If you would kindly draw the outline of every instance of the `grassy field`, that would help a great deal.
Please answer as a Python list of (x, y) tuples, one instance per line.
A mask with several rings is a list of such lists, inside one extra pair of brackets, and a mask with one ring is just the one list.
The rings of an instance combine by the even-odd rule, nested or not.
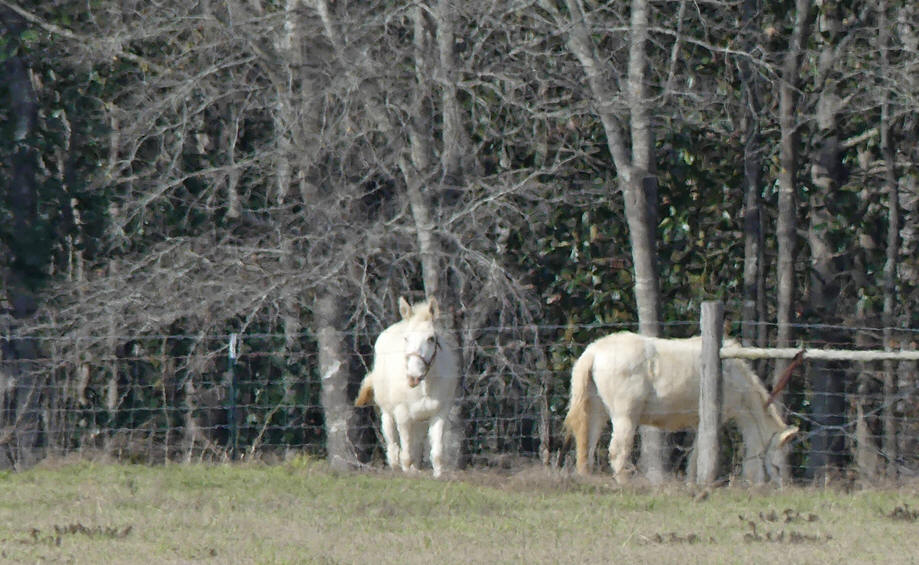
[(591, 563), (919, 563), (919, 484), (883, 489), (760, 489), (720, 488), (705, 494), (682, 485), (617, 487), (605, 476), (582, 480), (534, 466), (511, 474), (468, 470), (439, 481), (424, 475), (408, 477), (386, 471), (343, 473), (331, 472), (324, 462), (300, 459), (277, 464), (143, 466), (85, 462), (56, 462), (0, 477), (0, 562), (123, 563)]

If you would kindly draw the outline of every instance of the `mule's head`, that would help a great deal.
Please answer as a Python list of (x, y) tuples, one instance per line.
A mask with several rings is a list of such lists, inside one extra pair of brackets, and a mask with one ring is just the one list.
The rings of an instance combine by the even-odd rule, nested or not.
[(787, 453), (786, 447), (789, 441), (796, 435), (799, 430), (798, 426), (786, 426), (785, 428), (777, 431), (772, 435), (768, 442), (764, 464), (764, 469), (767, 479), (778, 482), (781, 482), (781, 468), (786, 463)]
[(733, 389), (731, 404), (724, 406), (742, 430), (746, 453), (744, 464), (744, 474), (746, 479), (758, 483), (766, 481), (781, 483), (782, 468), (786, 463), (788, 442), (798, 433), (798, 428), (787, 424), (765, 388), (748, 363), (739, 359), (726, 359), (723, 363), (725, 383)]
[(435, 321), (438, 314), (438, 306), (435, 298), (428, 301), (411, 306), (404, 298), (400, 298), (400, 312), (407, 323), (404, 333), (404, 348), (406, 375), (410, 387), (417, 387), (425, 378), (433, 366), (440, 345), (436, 334)]

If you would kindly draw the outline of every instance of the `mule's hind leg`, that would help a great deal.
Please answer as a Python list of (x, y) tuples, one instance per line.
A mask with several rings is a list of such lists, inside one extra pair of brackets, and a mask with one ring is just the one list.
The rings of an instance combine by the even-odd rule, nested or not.
[(631, 454), (636, 428), (637, 427), (633, 418), (624, 416), (617, 416), (612, 418), (613, 432), (609, 449), (609, 458), (611, 467), (617, 481), (622, 481), (628, 478), (622, 473)]
[(397, 433), (397, 428), (393, 415), (387, 412), (381, 410), (381, 418), (382, 430), (384, 438), (387, 462), (390, 467), (394, 469), (399, 465), (400, 457), (400, 451)]
[(591, 472), (596, 462), (596, 448), (609, 416), (603, 404), (597, 396), (593, 393), (588, 402), (588, 434), (587, 441), (588, 443), (586, 471)]
[(411, 429), (412, 439), (410, 448), (411, 462), (410, 466), (411, 470), (417, 470), (422, 467), (425, 439), (428, 426), (426, 421), (417, 421), (411, 424)]

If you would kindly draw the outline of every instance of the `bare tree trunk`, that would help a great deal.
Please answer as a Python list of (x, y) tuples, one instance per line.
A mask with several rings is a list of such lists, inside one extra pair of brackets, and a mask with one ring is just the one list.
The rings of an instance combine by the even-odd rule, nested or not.
[[(777, 291), (776, 316), (777, 324), (776, 347), (789, 347), (792, 339), (792, 316), (795, 281), (794, 264), (794, 254), (796, 235), (796, 201), (797, 145), (798, 135), (796, 93), (799, 82), (800, 65), (809, 33), (811, 0), (796, 0), (793, 32), (784, 57), (779, 93), (779, 119), (781, 132), (778, 213), (776, 229), (777, 249), (777, 262), (776, 269)], [(788, 361), (778, 360), (775, 364), (772, 383), (774, 387), (787, 367)], [(783, 480), (789, 478), (790, 472), (786, 463), (780, 471)], [(784, 403), (784, 391), (775, 399), (778, 404)]]
[(242, 216), (242, 204), (239, 191), (240, 172), (235, 163), (236, 145), (239, 138), (239, 119), (231, 110), (232, 106), (228, 104), (225, 107), (223, 120), (220, 125), (219, 143), (220, 153), (226, 158), (228, 170), (224, 178), (226, 190), (226, 215), (228, 219), (235, 220)]
[[(300, 106), (301, 98), (295, 90), (295, 72), (302, 68), (301, 54), (301, 26), (299, 26), (297, 8), (301, 0), (286, 0), (282, 33), (277, 42), (278, 53), (283, 57), (281, 78), (285, 81), (275, 85), (276, 95), (276, 105), (274, 114), (275, 134), (278, 141), (276, 168), (276, 188), (275, 199), (278, 206), (283, 205), (290, 195), (293, 166), (291, 162), (294, 144), (294, 136), (298, 130), (298, 116), (302, 113), (294, 109), (295, 99)], [(301, 328), (299, 307), (295, 296), (289, 296), (284, 299), (281, 315), (285, 338), (285, 345), (288, 350), (293, 347)], [(283, 242), (285, 248), (282, 256), (286, 267), (292, 272), (296, 270), (295, 251), (290, 239)]]
[[(567, 43), (570, 50), (581, 64), (607, 137), (607, 144), (615, 166), (624, 197), (626, 217), (629, 229), (635, 280), (634, 286), (639, 322), (639, 334), (659, 336), (660, 298), (656, 250), (657, 200), (657, 178), (654, 172), (653, 152), (654, 140), (649, 111), (650, 102), (646, 93), (649, 8), (648, 0), (632, 0), (631, 7), (629, 57), (625, 94), (628, 102), (630, 116), (631, 152), (627, 148), (625, 129), (613, 107), (608, 102), (616, 97), (616, 90), (605, 75), (603, 62), (597, 57), (588, 24), (588, 17), (577, 0), (565, 0), (570, 21), (566, 21), (552, 1), (543, 0), (542, 4), (568, 33)], [(662, 481), (664, 474), (664, 444), (662, 431), (642, 426), (640, 468), (652, 482)]]
[[(875, 380), (866, 363), (858, 363), (857, 388), (855, 398), (855, 415), (856, 421), (855, 430), (854, 461), (860, 478), (867, 480), (876, 480), (881, 467), (876, 441), (868, 414), (872, 410), (871, 405), (872, 390)], [(855, 323), (861, 327), (869, 327), (867, 321), (866, 300), (860, 299), (856, 306)], [(855, 348), (868, 348), (872, 344), (869, 332), (859, 332), (855, 333)]]
[[(745, 245), (743, 279), (742, 342), (748, 346), (754, 345), (765, 346), (765, 326), (759, 323), (765, 319), (764, 264), (764, 235), (760, 193), (762, 189), (762, 140), (760, 134), (760, 122), (761, 98), (760, 85), (747, 60), (743, 58), (740, 63), (743, 107), (742, 126), (744, 134), (744, 238)], [(740, 28), (749, 30), (760, 7), (760, 0), (745, 0), (743, 6), (743, 22)], [(747, 48), (753, 48), (752, 41), (747, 41)]]
[[(107, 368), (106, 372), (107, 378), (104, 391), (105, 407), (108, 413), (108, 420), (111, 424), (116, 421), (120, 395), (119, 390), (119, 374), (118, 345), (115, 337), (117, 333), (117, 321), (110, 313), (109, 318), (108, 334), (106, 338), (106, 348), (110, 359), (105, 364)], [(108, 455), (112, 455), (114, 447), (118, 442), (118, 438), (113, 437), (111, 431), (105, 435), (104, 444), (104, 452)], [(110, 272), (118, 273), (118, 261), (112, 261), (110, 265)]]
[[(419, 84), (413, 95), (414, 114), (409, 129), (410, 155), (398, 158), (398, 165), (405, 184), (418, 239), (425, 293), (431, 297), (439, 292), (440, 260), (443, 254), (434, 232), (431, 204), (426, 197), (425, 183), (431, 178), (431, 156), (433, 152), (433, 142), (430, 135), (432, 128), (430, 113), (430, 91), (425, 70), (430, 67), (428, 60), (430, 45), (430, 35), (422, 7), (416, 6), (413, 12), (414, 20), (416, 67), (415, 71)], [(314, 0), (314, 4), (322, 22), (328, 39), (345, 72), (357, 79), (362, 76), (360, 63), (349, 54), (334, 20), (327, 0)], [(394, 136), (398, 135), (399, 129), (380, 102), (377, 94), (379, 90), (372, 81), (361, 80), (367, 92), (364, 99), (369, 116), (382, 131)]]
[[(818, 105), (818, 131), (812, 147), (811, 177), (812, 189), (809, 204), (807, 239), (810, 256), (810, 267), (808, 291), (808, 307), (812, 315), (830, 327), (840, 322), (836, 302), (841, 291), (838, 282), (840, 278), (828, 232), (833, 220), (827, 209), (827, 201), (844, 181), (845, 174), (837, 133), (836, 117), (838, 100), (832, 81), (821, 81)], [(812, 417), (814, 424), (808, 460), (808, 477), (818, 481), (823, 480), (827, 474), (839, 470), (844, 463), (843, 457), (845, 438), (841, 432), (845, 423), (845, 373), (838, 370), (834, 363), (816, 360), (808, 364), (812, 386)], [(826, 326), (812, 330), (811, 336), (819, 342), (836, 342), (834, 332)], [(828, 54), (836, 45), (824, 44), (824, 60), (828, 65), (818, 73), (818, 79), (830, 73), (832, 55)]]
[[(300, 0), (286, 0), (283, 31), (277, 44), (278, 51), (285, 59), (280, 76), (283, 80), (276, 85), (278, 105), (275, 120), (279, 138), (277, 169), (278, 205), (297, 193), (303, 203), (309, 203), (316, 195), (315, 168), (322, 136), (321, 111), (315, 77), (305, 67), (312, 61), (304, 61), (304, 31), (300, 19)], [(347, 393), (350, 376), (346, 342), (340, 332), (344, 323), (342, 295), (322, 294), (316, 299), (314, 317), (318, 340), (321, 381), (321, 402), (325, 416), (326, 447), (330, 464), (335, 468), (351, 467), (357, 464), (357, 456), (351, 437), (354, 415)], [(302, 330), (300, 305), (301, 297), (294, 293), (284, 298), (282, 317), (287, 351), (299, 347), (298, 338)], [(297, 272), (302, 261), (298, 254), (303, 252), (292, 239), (284, 241), (284, 262), (289, 272)], [(296, 379), (290, 379), (285, 385), (285, 396), (291, 400), (295, 394)], [(299, 191), (293, 190), (293, 185), (299, 186)], [(299, 152), (295, 155), (293, 150), (296, 146)]]
[(184, 462), (188, 463), (192, 462), (196, 451), (196, 446), (198, 442), (204, 443), (206, 442), (195, 414), (198, 409), (197, 398), (197, 391), (194, 383), (194, 379), (188, 378), (185, 382), (183, 389), (183, 397), (182, 408), (184, 412), (183, 420), (182, 441), (184, 453)]
[(437, 52), (439, 56), (439, 67), (435, 73), (441, 92), (443, 143), (441, 162), (443, 170), (444, 184), (456, 187), (462, 185), (465, 174), (463, 158), (470, 154), (469, 145), (458, 97), (455, 46), (455, 9), (453, 0), (438, 0), (434, 13), (437, 27), (436, 34)]
[(430, 29), (425, 13), (426, 8), (416, 4), (413, 10), (414, 24), (414, 43), (416, 84), (413, 94), (413, 116), (409, 128), (411, 163), (404, 159), (400, 160), (400, 167), (404, 176), (418, 241), (425, 292), (425, 296), (438, 296), (440, 289), (441, 260), (443, 256), (440, 242), (435, 235), (432, 217), (432, 200), (428, 197), (436, 191), (431, 187), (423, 188), (424, 178), (433, 181), (432, 159), (434, 152), (432, 102), (430, 75), (434, 67), (430, 57), (433, 46), (434, 31)]
[(402, 169), (406, 182), (406, 186), (415, 226), (421, 264), (425, 296), (438, 296), (440, 289), (440, 260), (443, 255), (440, 244), (435, 235), (430, 204), (423, 191), (420, 172), (412, 165), (403, 160)]
[[(896, 431), (896, 447), (897, 459), (892, 462), (886, 461), (888, 475), (892, 475), (889, 469), (892, 463), (896, 468), (896, 476), (907, 473), (909, 469), (915, 470), (919, 455), (919, 423), (917, 423), (915, 407), (919, 406), (919, 392), (916, 385), (917, 361), (901, 361), (898, 368), (897, 393), (895, 408), (902, 419)], [(911, 336), (907, 335), (901, 338), (900, 349), (907, 350), (916, 346)], [(905, 312), (904, 317), (908, 318), (909, 312)]]
[[(800, 82), (800, 63), (805, 49), (810, 26), (812, 0), (796, 0), (794, 28), (784, 59), (779, 90), (779, 119), (781, 132), (778, 213), (776, 230), (777, 236), (777, 301), (776, 308), (777, 326), (776, 347), (788, 347), (791, 343), (792, 333), (791, 329), (794, 286), (794, 250), (795, 246), (797, 150), (798, 133), (796, 91)], [(776, 362), (773, 385), (784, 372), (787, 362)]]
[[(835, 79), (836, 53), (845, 38), (840, 35), (841, 22), (836, 11), (831, 8), (821, 12), (816, 40), (820, 48), (814, 90), (818, 94), (816, 118), (817, 131), (811, 142), (810, 174), (812, 189), (810, 193), (807, 236), (810, 258), (808, 294), (808, 306), (812, 314), (823, 323), (822, 327), (812, 330), (811, 336), (821, 342), (833, 342), (837, 340), (831, 327), (840, 323), (837, 301), (842, 291), (838, 282), (841, 278), (829, 232), (834, 220), (827, 208), (828, 202), (847, 180), (848, 173), (843, 162), (837, 117), (844, 104), (837, 93), (837, 83)], [(845, 437), (842, 433), (846, 420), (845, 372), (839, 370), (835, 363), (816, 361), (809, 364), (812, 387), (812, 417), (814, 424), (808, 459), (808, 475), (815, 480), (822, 480), (829, 474), (838, 474), (845, 464)]]
[(635, 272), (635, 288), (640, 334), (652, 336), (659, 336), (660, 309), (659, 282), (657, 267), (656, 240), (657, 212), (656, 208), (658, 183), (654, 163), (654, 138), (649, 111), (651, 103), (647, 94), (647, 49), (650, 6), (647, 0), (633, 0), (631, 7), (630, 38), (628, 74), (628, 102), (630, 110), (630, 119), (632, 158), (631, 169), (626, 179), (626, 212), (630, 235)]
[[(894, 143), (892, 137), (891, 102), (888, 89), (881, 87), (883, 94), (880, 120), (880, 146), (885, 167), (885, 191), (888, 196), (888, 229), (886, 247), (886, 258), (884, 266), (883, 303), (882, 319), (884, 348), (890, 350), (894, 344), (893, 329), (896, 323), (895, 305), (897, 297), (897, 262), (899, 255), (900, 207)], [(882, 413), (883, 439), (882, 449), (887, 462), (886, 472), (887, 478), (896, 478), (898, 474), (897, 462), (899, 458), (895, 409), (898, 394), (896, 364), (885, 360), (883, 378), (883, 409)], [(879, 0), (878, 11), (879, 48), (880, 48), (882, 77), (887, 80), (889, 76), (889, 28), (887, 0)]]
[[(451, 0), (439, 0), (434, 9), (436, 25), (435, 35), (440, 67), (434, 72), (441, 90), (442, 136), (442, 146), (440, 164), (442, 170), (441, 195), (441, 206), (446, 207), (453, 204), (454, 198), (443, 198), (447, 194), (456, 194), (468, 176), (466, 168), (475, 166), (470, 159), (470, 143), (466, 130), (466, 125), (458, 96), (457, 82), (458, 78), (455, 51), (456, 38), (455, 34), (456, 14), (454, 4)], [(465, 403), (463, 398), (464, 384), (463, 373), (461, 368), (455, 395), (457, 400), (450, 412), (450, 420), (445, 432), (445, 467), (458, 468), (463, 465), (462, 446), (464, 442), (463, 409)], [(448, 331), (455, 332), (457, 343), (461, 343), (460, 323), (454, 306), (448, 312)], [(457, 289), (445, 276), (446, 286), (441, 292), (451, 306), (460, 303)], [(459, 368), (465, 367), (465, 347), (459, 347)]]
[(275, 136), (277, 140), (274, 201), (280, 206), (284, 204), (289, 196), (293, 171), (291, 160), (294, 144), (293, 136), (297, 123), (297, 112), (294, 107), (295, 94), (294, 89), (294, 69), (301, 69), (300, 52), (301, 33), (296, 9), (301, 0), (286, 0), (285, 5), (282, 31), (276, 42), (277, 51), (282, 58), (281, 66), (282, 70), (275, 84), (275, 106), (273, 114)]
[(349, 436), (350, 424), (353, 412), (347, 393), (347, 389), (349, 372), (345, 341), (340, 330), (343, 318), (341, 302), (338, 296), (330, 293), (318, 298), (315, 306), (316, 324), (318, 329), (319, 369), (321, 380), (321, 401), (325, 414), (326, 446), (330, 465), (334, 468), (343, 469), (357, 465), (357, 457)]
[[(914, 471), (919, 460), (919, 428), (915, 419), (919, 405), (919, 383), (917, 379), (917, 362), (902, 362), (900, 366), (900, 373), (896, 388), (898, 392), (895, 408), (901, 418), (897, 436), (896, 446), (898, 474), (904, 473), (907, 465)], [(915, 175), (905, 173), (897, 180), (899, 208), (898, 218), (902, 218), (897, 246), (899, 255), (902, 260), (896, 265), (896, 277), (901, 289), (916, 288), (919, 284), (919, 270), (910, 258), (916, 256), (919, 215), (919, 189)], [(896, 20), (885, 26), (897, 30), (897, 39), (902, 45), (903, 53), (919, 53), (919, 32), (914, 24), (919, 16), (919, 6), (912, 2), (905, 2), (896, 7)], [(907, 75), (906, 92), (919, 92), (919, 60), (912, 56)], [(901, 294), (895, 297), (899, 320), (913, 320), (913, 302)], [(917, 120), (914, 101), (913, 112), (903, 117), (897, 131), (906, 132), (915, 131)], [(914, 164), (919, 154), (915, 143), (899, 146), (899, 152), (907, 155)], [(915, 342), (912, 335), (903, 334), (900, 339), (901, 349), (915, 348)], [(885, 74), (885, 81), (891, 81), (890, 74)], [(891, 144), (890, 151), (896, 149)]]

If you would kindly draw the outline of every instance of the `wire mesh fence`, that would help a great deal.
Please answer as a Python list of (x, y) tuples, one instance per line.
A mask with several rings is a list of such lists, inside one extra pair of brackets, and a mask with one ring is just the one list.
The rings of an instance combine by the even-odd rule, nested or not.
[[(315, 342), (309, 334), (292, 341), (288, 335), (251, 333), (242, 335), (107, 336), (108, 352), (82, 350), (79, 344), (50, 337), (35, 341), (31, 358), (6, 354), (0, 364), (2, 466), (24, 466), (42, 457), (98, 452), (133, 461), (154, 462), (279, 457), (302, 452), (325, 457), (326, 433)], [(571, 364), (591, 339), (622, 328), (582, 327), (479, 328), (462, 334), (463, 376), (458, 425), (462, 432), (462, 462), (474, 466), (511, 466), (522, 459), (569, 466), (572, 455), (564, 451), (562, 423), (567, 406)], [(830, 471), (839, 476), (875, 480), (919, 474), (919, 384), (915, 360), (865, 360), (853, 361), (808, 361), (795, 373), (782, 400), (786, 420), (802, 429), (791, 445), (792, 477), (807, 480)], [(837, 341), (801, 340), (796, 346), (809, 348), (878, 348), (880, 335), (894, 336), (886, 348), (912, 350), (917, 330), (883, 331), (877, 328), (835, 328)], [(354, 409), (349, 436), (361, 461), (383, 465), (378, 419), (373, 410)], [(348, 334), (348, 397), (353, 399), (371, 361), (372, 336)], [(737, 430), (727, 425), (723, 430), (721, 476), (734, 476), (743, 462)], [(693, 433), (670, 434), (666, 463), (673, 473), (686, 473)], [(774, 368), (772, 359), (750, 361), (767, 386)], [(698, 326), (686, 322), (666, 327), (674, 335), (693, 333)], [(799, 335), (807, 335), (810, 327), (797, 328)]]

